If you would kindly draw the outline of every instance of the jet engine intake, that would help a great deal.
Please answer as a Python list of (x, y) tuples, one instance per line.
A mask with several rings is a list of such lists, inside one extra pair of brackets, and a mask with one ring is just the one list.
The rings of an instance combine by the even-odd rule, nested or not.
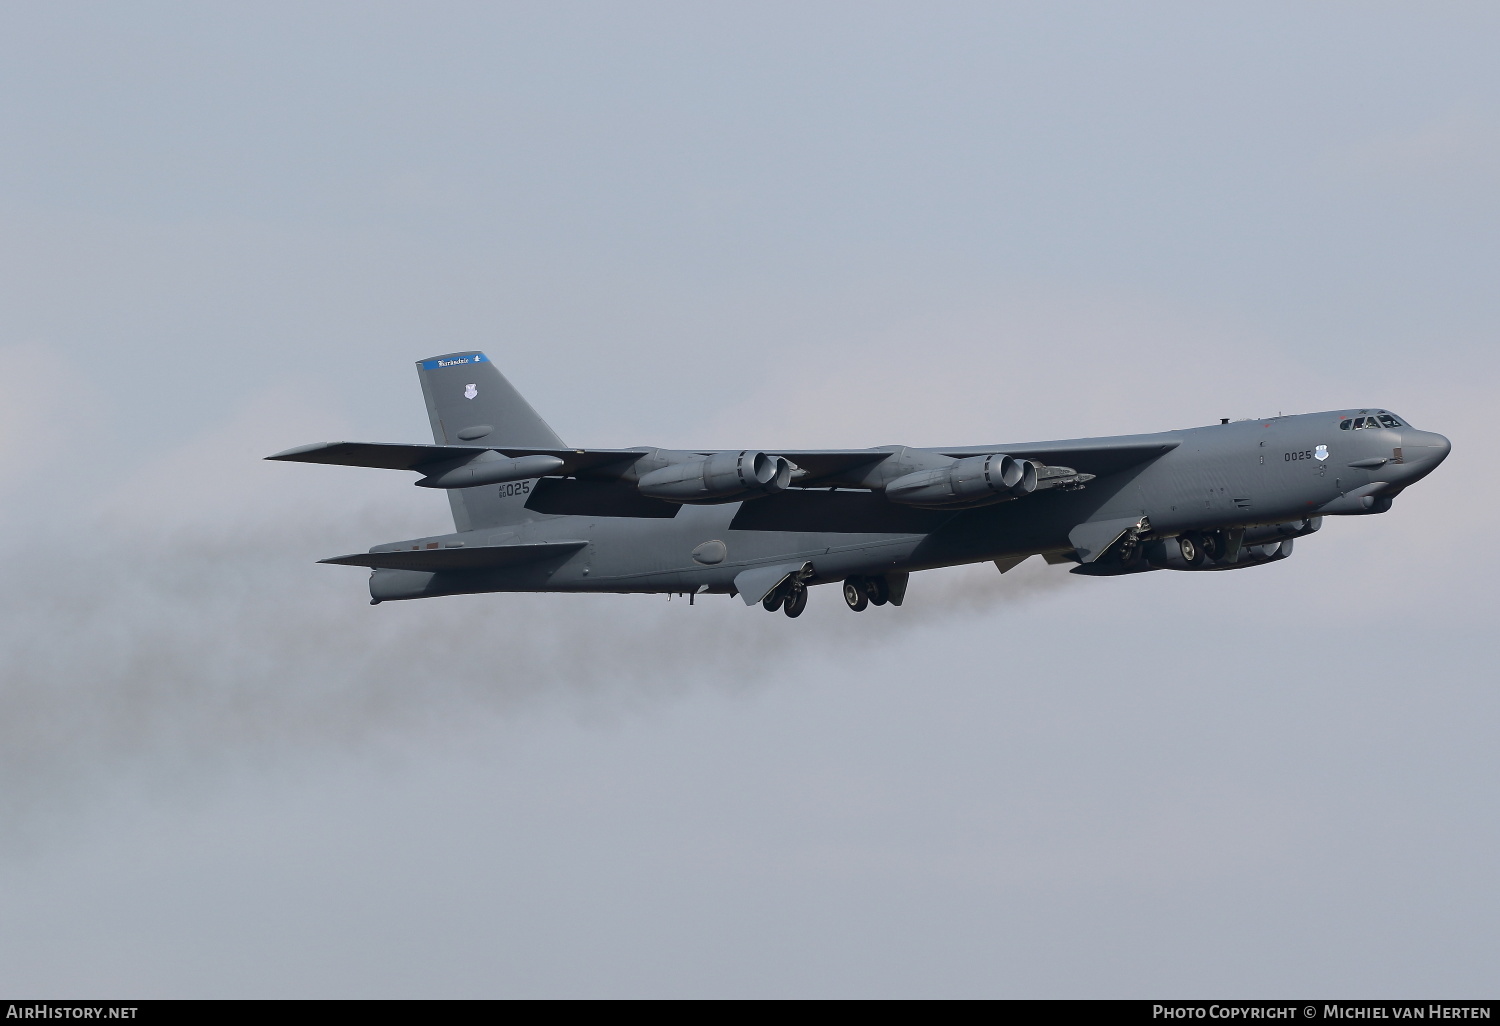
[(1030, 461), (1017, 460), (1002, 453), (961, 458), (946, 466), (920, 471), (894, 479), (883, 490), (890, 501), (907, 505), (935, 507), (978, 505), (1019, 497), (1034, 491), (1037, 486), (1037, 469)]
[(674, 502), (716, 502), (733, 501), (778, 493), (789, 487), (793, 466), (787, 459), (755, 451), (730, 451), (674, 463), (642, 475), (636, 484), (643, 495)]

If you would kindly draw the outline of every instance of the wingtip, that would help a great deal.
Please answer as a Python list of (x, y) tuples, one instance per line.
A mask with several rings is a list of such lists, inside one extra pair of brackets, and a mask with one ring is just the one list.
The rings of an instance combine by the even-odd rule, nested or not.
[(332, 442), (320, 442), (295, 447), (264, 457), (265, 460), (295, 460), (298, 456), (330, 447), (342, 443)]

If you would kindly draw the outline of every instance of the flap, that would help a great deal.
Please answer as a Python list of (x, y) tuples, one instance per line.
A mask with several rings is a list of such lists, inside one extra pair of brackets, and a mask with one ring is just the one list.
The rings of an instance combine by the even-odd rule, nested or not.
[(1140, 525), (1142, 517), (1136, 516), (1082, 524), (1075, 527), (1069, 532), (1069, 542), (1074, 545), (1081, 563), (1085, 565), (1096, 560), (1127, 531)]
[(563, 460), (563, 466), (556, 471), (555, 475), (568, 475), (613, 463), (638, 459), (645, 454), (639, 450), (548, 449), (504, 446), (474, 446), (347, 442), (312, 443), (265, 457), (271, 460), (392, 469), (415, 470), (427, 465), (492, 451), (511, 457), (538, 455), (554, 456)]
[(683, 509), (683, 505), (642, 495), (634, 485), (623, 481), (580, 479), (552, 477), (538, 481), (525, 505), (526, 509), (549, 515), (672, 519)]
[(994, 560), (995, 565), (1001, 574), (1005, 574), (1030, 558), (1031, 553), (1022, 555), (1004, 557)]
[(812, 489), (791, 489), (783, 493), (743, 502), (730, 523), (731, 530), (821, 533), (925, 534), (935, 530), (956, 515), (954, 511), (920, 508), (891, 503), (882, 493), (863, 490), (842, 490), (834, 492)]
[(802, 573), (811, 569), (811, 562), (801, 561), (751, 569), (742, 572), (734, 578), (734, 587), (747, 605), (753, 605), (761, 601), (790, 575)]
[(361, 553), (319, 560), (323, 563), (376, 568), (427, 571), (490, 569), (519, 565), (554, 556), (569, 554), (588, 545), (587, 541), (562, 541), (511, 545), (447, 547), (395, 550)]

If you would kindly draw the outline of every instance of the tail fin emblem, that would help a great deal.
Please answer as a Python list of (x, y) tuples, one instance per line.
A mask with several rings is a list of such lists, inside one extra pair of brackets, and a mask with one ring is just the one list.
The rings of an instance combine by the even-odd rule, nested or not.
[(466, 399), (474, 399), (477, 395), (477, 387), (475, 383), (470, 383), (465, 385), (464, 395)]

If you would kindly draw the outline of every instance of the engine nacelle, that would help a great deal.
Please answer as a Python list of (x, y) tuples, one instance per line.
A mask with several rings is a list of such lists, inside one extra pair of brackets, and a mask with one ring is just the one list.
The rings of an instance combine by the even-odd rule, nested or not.
[(1002, 453), (957, 459), (947, 466), (920, 471), (897, 478), (886, 485), (883, 492), (890, 501), (908, 505), (938, 507), (982, 504), (1029, 494), (1037, 487), (1036, 467), (1027, 460), (1016, 460)]
[(707, 457), (677, 462), (642, 475), (637, 482), (639, 492), (650, 497), (677, 502), (707, 502), (733, 501), (781, 492), (790, 485), (792, 466), (788, 460), (754, 451), (716, 453)]

